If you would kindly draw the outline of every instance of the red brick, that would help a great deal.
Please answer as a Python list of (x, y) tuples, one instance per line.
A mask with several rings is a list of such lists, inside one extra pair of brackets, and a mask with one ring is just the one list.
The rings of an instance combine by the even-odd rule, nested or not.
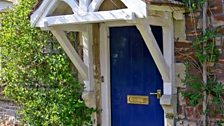
[[(180, 114), (177, 116), (184, 115), (187, 117), (183, 116), (184, 117), (180, 119), (183, 119), (182, 123), (179, 125), (182, 126), (186, 123), (183, 122), (196, 122), (197, 124), (201, 124), (202, 110), (202, 106), (200, 105), (194, 107), (188, 106), (186, 106), (186, 104), (182, 105), (183, 102), (180, 102), (181, 99), (177, 99), (179, 100), (178, 114)], [(223, 23), (224, 25), (224, 5), (223, 0), (209, 0), (209, 8), (208, 12), (212, 15), (211, 21), (209, 25), (212, 26), (222, 26)], [(219, 36), (217, 39), (220, 52), (222, 53), (217, 63), (213, 66), (209, 68), (211, 74), (215, 75), (218, 80), (219, 81), (224, 83), (224, 38)], [(186, 32), (187, 38), (188, 40), (192, 40), (194, 39), (196, 35), (200, 35), (201, 33), (200, 27), (202, 22), (197, 19), (201, 18), (201, 13), (197, 12), (198, 14), (193, 16), (195, 20), (189, 15), (186, 16)], [(190, 56), (194, 57), (194, 55), (191, 42), (175, 42), (175, 53), (176, 61), (178, 62), (182, 62), (188, 58)], [(208, 121), (210, 122), (209, 126), (214, 126), (218, 124), (214, 123), (218, 120), (219, 120), (224, 118), (224, 115), (219, 114), (215, 114), (215, 111), (219, 111), (220, 109), (219, 107), (212, 105), (209, 106), (213, 113), (209, 113), (210, 116)], [(194, 73), (194, 75), (198, 76), (197, 71), (191, 68), (189, 68), (191, 73)], [(218, 33), (224, 35), (224, 27), (223, 27), (219, 29)], [(208, 101), (212, 101), (212, 97), (209, 97)], [(186, 101), (188, 105), (188, 101), (186, 100)], [(199, 77), (201, 77), (200, 74)]]
[(221, 14), (215, 15), (214, 14), (214, 19), (216, 19), (218, 21), (224, 21), (224, 13)]
[(186, 107), (185, 110), (187, 118), (188, 119), (194, 119), (194, 108), (192, 107)]
[(182, 62), (190, 59), (195, 57), (193, 52), (192, 43), (190, 42), (175, 42), (175, 51), (176, 61), (178, 62)]
[(224, 64), (224, 58), (220, 58), (219, 61), (220, 64)]
[(209, 11), (211, 15), (218, 14), (222, 13), (223, 11), (222, 4), (222, 0), (209, 0)]
[(199, 119), (201, 118), (202, 112), (202, 105), (196, 105), (198, 106), (194, 107), (194, 118)]
[(222, 3), (222, 0), (210, 0), (208, 1), (209, 5), (213, 6), (218, 5)]

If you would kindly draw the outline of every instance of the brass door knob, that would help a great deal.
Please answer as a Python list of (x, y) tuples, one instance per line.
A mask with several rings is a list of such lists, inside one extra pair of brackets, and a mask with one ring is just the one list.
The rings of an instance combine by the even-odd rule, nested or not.
[(162, 92), (159, 88), (156, 93), (150, 93), (150, 95), (156, 95), (158, 100), (159, 98), (160, 100), (162, 93)]

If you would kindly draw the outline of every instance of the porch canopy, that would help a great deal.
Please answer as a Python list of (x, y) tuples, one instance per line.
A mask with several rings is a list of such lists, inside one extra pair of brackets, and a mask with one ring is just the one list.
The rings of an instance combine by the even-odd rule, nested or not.
[[(141, 0), (120, 0), (126, 7), (121, 9), (101, 11), (99, 9), (101, 5), (105, 0), (43, 0), (39, 4), (37, 9), (31, 14), (31, 26), (39, 27), (46, 30), (50, 30), (54, 35), (65, 51), (73, 63), (80, 73), (84, 80), (90, 80), (90, 70), (91, 64), (86, 64), (79, 56), (69, 41), (64, 31), (76, 31), (87, 32), (83, 24), (99, 23), (113, 21), (125, 21), (134, 23), (139, 30), (142, 35), (149, 50), (163, 78), (164, 82), (170, 82), (170, 75), (169, 68), (160, 50), (155, 38), (152, 33), (148, 20), (146, 20), (147, 16), (147, 3)], [(59, 14), (55, 15), (54, 12), (59, 11)], [(66, 6), (69, 9), (65, 10)], [(62, 13), (64, 10), (64, 14)]]

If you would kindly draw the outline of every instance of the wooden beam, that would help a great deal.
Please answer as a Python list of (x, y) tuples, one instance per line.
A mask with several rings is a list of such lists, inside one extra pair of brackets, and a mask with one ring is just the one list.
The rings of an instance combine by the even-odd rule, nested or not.
[(88, 12), (88, 8), (91, 1), (89, 0), (79, 0), (79, 14), (86, 14)]
[(142, 36), (152, 56), (159, 70), (164, 81), (165, 82), (170, 82), (170, 72), (169, 68), (161, 51), (153, 34), (150, 27), (149, 22), (148, 24), (147, 20), (139, 20), (137, 24), (136, 25)]
[(120, 10), (105, 11), (99, 12), (90, 12), (85, 15), (81, 16), (77, 14), (69, 15), (58, 16), (46, 17), (44, 19), (46, 22), (48, 27), (49, 26), (61, 25), (70, 24), (78, 24), (91, 23), (104, 22), (108, 21), (123, 20), (131, 20), (135, 19), (135, 15), (127, 9), (122, 9)]
[[(41, 8), (39, 8), (34, 12), (35, 13), (31, 15), (31, 25), (34, 26), (43, 28), (47, 27), (45, 23), (46, 23), (45, 17), (47, 17), (47, 15), (51, 14), (55, 9), (56, 8), (58, 7), (59, 3), (59, 1), (57, 0), (44, 0), (40, 7)], [(78, 5), (77, 1), (75, 0), (60, 0), (66, 3), (72, 8), (73, 12), (74, 13), (78, 13), (79, 6)]]
[[(78, 7), (78, 2), (75, 0), (61, 0), (64, 1), (66, 3), (72, 8), (73, 12), (73, 13), (77, 13), (78, 11), (79, 5)], [(81, 1), (82, 1), (83, 0), (81, 0)]]
[(94, 76), (93, 71), (94, 67), (93, 62), (93, 48), (92, 50), (93, 44), (93, 38), (92, 31), (93, 33), (92, 29), (93, 31), (92, 25), (86, 25), (87, 29), (86, 31), (81, 33), (81, 40), (83, 44), (83, 60), (86, 65), (88, 68), (88, 80), (84, 80), (85, 85), (85, 89), (83, 90), (88, 91), (93, 91), (94, 89)]
[(43, 18), (45, 17), (55, 9), (57, 4), (57, 0), (44, 0), (40, 7), (35, 11), (34, 12), (31, 16), (31, 26), (37, 26), (39, 27), (41, 23), (41, 26), (45, 26), (42, 24), (44, 23)]
[(89, 10), (89, 12), (94, 12), (99, 10), (99, 8), (103, 2), (105, 0), (92, 0), (92, 1), (88, 8)]
[(60, 29), (56, 29), (58, 28), (51, 27), (50, 29), (52, 33), (56, 38), (68, 56), (74, 65), (77, 69), (84, 80), (86, 80), (88, 77), (88, 69), (87, 67), (82, 60), (70, 42), (65, 33)]
[(128, 8), (128, 9), (136, 14), (137, 18), (146, 18), (147, 16), (147, 6), (146, 2), (145, 2), (142, 0), (121, 0)]

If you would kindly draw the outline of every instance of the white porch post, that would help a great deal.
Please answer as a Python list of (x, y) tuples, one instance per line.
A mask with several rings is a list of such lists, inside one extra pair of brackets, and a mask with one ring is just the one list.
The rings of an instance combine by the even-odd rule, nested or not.
[(93, 28), (92, 30), (92, 25), (88, 25), (86, 29), (86, 31), (81, 32), (81, 40), (83, 43), (83, 60), (85, 64), (88, 68), (88, 79), (86, 80), (84, 80), (85, 86), (85, 91), (93, 91), (94, 89), (94, 85), (93, 68), (93, 52), (92, 48), (93, 42), (92, 44), (93, 40), (92, 42), (93, 38), (92, 33)]
[(166, 83), (164, 83), (164, 95), (161, 97), (160, 102), (165, 112), (165, 125), (168, 126), (174, 126), (175, 124), (174, 119), (175, 113), (176, 115), (177, 97), (175, 83), (175, 69), (174, 64), (175, 66), (174, 53), (174, 30), (173, 17), (172, 12), (165, 12), (165, 17), (168, 25), (165, 27), (163, 29), (164, 39), (163, 37), (164, 44), (164, 48), (166, 48), (166, 53), (164, 53), (164, 57), (167, 63), (170, 68), (170, 82)]

